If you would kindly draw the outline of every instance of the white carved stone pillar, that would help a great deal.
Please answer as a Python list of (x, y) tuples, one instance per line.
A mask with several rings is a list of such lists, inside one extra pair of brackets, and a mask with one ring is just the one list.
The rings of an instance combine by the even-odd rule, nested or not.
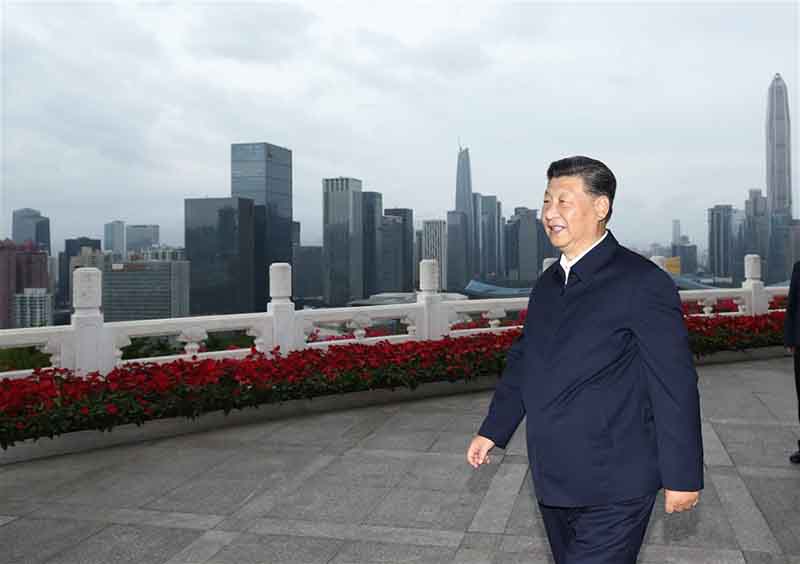
[(435, 340), (441, 338), (449, 333), (449, 320), (442, 306), (442, 294), (438, 292), (439, 284), (439, 276), (437, 259), (423, 259), (420, 263), (420, 290), (417, 294), (417, 302), (424, 306), (422, 327), (416, 327), (416, 334), (419, 340)]
[(268, 305), (267, 312), (272, 314), (273, 322), (273, 343), (279, 347), (282, 355), (305, 345), (296, 343), (295, 338), (296, 331), (295, 324), (295, 309), (291, 297), (292, 290), (291, 279), (291, 265), (287, 263), (274, 263), (269, 266), (269, 287), (270, 301)]
[(102, 273), (99, 269), (92, 267), (84, 267), (73, 270), (73, 304), (75, 310), (71, 318), (71, 323), (74, 333), (74, 368), (77, 374), (82, 375), (95, 371), (105, 374), (111, 370), (115, 364), (114, 345), (110, 333), (105, 330), (103, 314), (100, 309), (102, 297)]
[(765, 285), (761, 277), (761, 257), (756, 254), (749, 254), (744, 257), (745, 279), (741, 286), (748, 291), (745, 300), (748, 311), (751, 315), (755, 315), (766, 314), (769, 310), (769, 304), (770, 298), (765, 289)]

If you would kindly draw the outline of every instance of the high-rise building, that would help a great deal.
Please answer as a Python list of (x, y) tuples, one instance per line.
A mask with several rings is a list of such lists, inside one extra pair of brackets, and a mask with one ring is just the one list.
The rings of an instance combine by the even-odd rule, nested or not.
[(255, 296), (258, 311), (266, 311), (269, 283), (269, 265), (278, 262), (292, 263), (292, 229), (293, 207), (292, 172), (292, 150), (269, 143), (259, 142), (255, 143), (240, 143), (231, 145), (231, 193), (233, 197), (249, 198), (254, 201), (255, 226), (253, 291)]
[(540, 235), (539, 222), (537, 218), (537, 210), (524, 207), (517, 207), (504, 228), (506, 235), (506, 259), (507, 277), (512, 280), (528, 281), (532, 282), (536, 280), (541, 270), (542, 259), (539, 254), (540, 243), (539, 239)]
[(5, 329), (12, 328), (14, 321), (12, 311), (13, 298), (16, 292), (16, 246), (12, 240), (7, 239), (0, 242), (0, 329)]
[(380, 266), (378, 283), (380, 292), (404, 292), (404, 279), (405, 247), (406, 225), (403, 217), (398, 215), (389, 215), (381, 217), (379, 256), (379, 262)]
[(146, 262), (151, 261), (182, 261), (186, 260), (185, 248), (175, 247), (167, 245), (158, 245), (145, 250), (141, 254), (139, 260)]
[(401, 218), (402, 222), (402, 259), (401, 282), (398, 291), (405, 292), (411, 292), (415, 290), (414, 241), (414, 237), (413, 210), (406, 208), (390, 208), (383, 211), (386, 217), (392, 216)]
[(363, 275), (364, 291), (364, 296), (368, 297), (379, 292), (379, 275), (380, 269), (379, 260), (380, 256), (379, 249), (379, 239), (382, 214), (382, 194), (374, 191), (363, 191), (362, 195), (363, 245), (363, 259), (364, 271)]
[(311, 246), (295, 245), (293, 249), (292, 270), (292, 297), (295, 302), (313, 300), (318, 303), (323, 303), (323, 246)]
[(159, 245), (160, 239), (160, 229), (159, 225), (149, 224), (144, 225), (126, 225), (126, 251), (134, 252), (138, 253), (150, 247)]
[(447, 269), (447, 223), (443, 220), (424, 220), (422, 232), (422, 259), (436, 259), (439, 279), (439, 291), (448, 289)]
[(16, 258), (16, 280), (15, 285), (17, 293), (21, 293), (27, 288), (41, 288), (48, 289), (50, 284), (48, 270), (48, 256), (46, 250), (35, 250), (31, 243), (24, 245), (17, 245)]
[(103, 249), (112, 252), (114, 262), (123, 262), (127, 257), (126, 235), (125, 222), (120, 220), (115, 220), (104, 225), (104, 234)]
[(323, 179), (323, 294), (327, 305), (333, 307), (344, 306), (351, 300), (362, 299), (364, 295), (363, 272), (363, 224), (362, 181), (354, 178), (339, 177)]
[(44, 250), (49, 255), (51, 251), (50, 228), (50, 221), (48, 217), (42, 216), (39, 210), (28, 208), (13, 210), (12, 217), (12, 240), (18, 244), (22, 244), (31, 241), (37, 249)]
[(473, 201), (473, 197), (471, 175), (471, 165), (469, 152), (469, 148), (459, 148), (457, 165), (455, 210), (465, 214), (467, 223), (467, 245), (468, 253), (466, 266), (468, 274), (467, 278), (471, 279), (476, 272), (473, 264), (475, 261), (475, 245), (474, 241), (475, 233), (475, 215)]
[(483, 196), (481, 193), (473, 192), (473, 254), (473, 261), (472, 265), (473, 275), (472, 277), (478, 279), (485, 279), (487, 272), (487, 256), (485, 234)]
[(745, 202), (745, 237), (746, 253), (751, 254), (757, 254), (762, 258), (762, 262), (766, 261), (768, 249), (769, 223), (768, 205), (767, 198), (762, 195), (761, 189), (752, 189), (748, 191), (748, 198)]
[(734, 242), (734, 208), (730, 205), (716, 205), (708, 210), (709, 242), (709, 272), (719, 278), (733, 278), (733, 264)]
[(301, 225), (299, 221), (292, 221), (291, 243), (293, 247), (301, 244), (300, 234), (301, 232)]
[(22, 292), (14, 295), (13, 305), (14, 313), (14, 326), (17, 328), (24, 328), (48, 326), (53, 324), (53, 295), (49, 293), (46, 288), (25, 288)]
[(102, 278), (102, 298), (104, 317), (106, 322), (152, 319), (165, 319), (177, 317), (186, 317), (190, 315), (190, 263), (186, 261), (141, 261), (121, 264), (117, 263), (106, 266)]
[(672, 219), (672, 245), (679, 245), (681, 236), (681, 227), (680, 220), (676, 219)]
[(423, 256), (423, 246), (422, 248), (423, 233), (422, 229), (415, 229), (414, 236), (414, 279), (415, 289), (420, 288), (420, 262)]
[(455, 210), (447, 212), (447, 285), (443, 287), (449, 292), (462, 292), (470, 280), (468, 268), (469, 261), (468, 234), (470, 227), (466, 213), (462, 211)]
[(260, 311), (260, 304), (255, 304), (253, 283), (254, 253), (254, 207), (252, 199), (232, 197), (228, 198), (202, 198), (185, 200), (185, 254), (190, 263), (190, 311), (192, 315), (230, 314)]
[(787, 86), (780, 74), (775, 74), (768, 91), (766, 126), (766, 188), (770, 221), (767, 263), (767, 283), (773, 283), (788, 279), (791, 257), (789, 253), (790, 235), (792, 219), (791, 156), (789, 103)]
[(498, 212), (498, 204), (497, 197), (493, 195), (482, 196), (482, 229), (484, 261), (486, 265), (485, 277), (489, 280), (496, 280), (500, 277), (499, 252), (499, 238), (500, 218)]
[(689, 237), (685, 235), (681, 235), (678, 245), (672, 245), (672, 256), (678, 257), (680, 262), (681, 274), (695, 275), (698, 271), (698, 252), (697, 245), (690, 243)]
[(82, 247), (87, 247), (97, 251), (101, 250), (101, 240), (87, 237), (79, 237), (65, 240), (65, 250), (59, 253), (59, 260), (58, 293), (56, 297), (57, 305), (61, 307), (68, 307), (72, 305), (71, 282), (71, 272), (70, 267), (71, 259), (80, 255)]
[(496, 278), (499, 279), (505, 279), (507, 275), (505, 265), (505, 248), (506, 244), (505, 239), (505, 227), (506, 219), (502, 214), (502, 206), (500, 201), (498, 201), (496, 215), (498, 223), (497, 228), (498, 239), (497, 252), (497, 265), (498, 263)]

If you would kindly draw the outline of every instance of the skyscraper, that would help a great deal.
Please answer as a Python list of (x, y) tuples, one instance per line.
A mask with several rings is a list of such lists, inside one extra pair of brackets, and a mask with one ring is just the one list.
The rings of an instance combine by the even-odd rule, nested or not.
[(788, 91), (786, 84), (780, 74), (776, 74), (768, 90), (766, 125), (766, 188), (770, 221), (767, 266), (767, 283), (773, 283), (788, 279), (791, 258), (788, 253), (792, 216), (790, 126)]
[(476, 271), (472, 264), (477, 264), (474, 256), (475, 252), (475, 216), (473, 208), (473, 197), (471, 175), (471, 165), (469, 152), (469, 148), (459, 148), (457, 166), (456, 187), (455, 210), (465, 214), (467, 223), (466, 227), (467, 233), (467, 239), (466, 243), (468, 252), (467, 265), (468, 278), (472, 277)]
[(445, 290), (448, 288), (447, 269), (447, 223), (443, 220), (424, 220), (422, 232), (422, 259), (436, 259), (437, 263), (439, 278), (439, 290)]
[(243, 313), (257, 311), (254, 296), (253, 275), (254, 251), (254, 202), (247, 198), (198, 198), (185, 200), (185, 254), (190, 263), (190, 311), (192, 315), (201, 315)]
[(276, 262), (292, 263), (292, 228), (293, 206), (292, 171), (292, 150), (264, 142), (231, 144), (231, 196), (253, 199), (255, 208), (254, 277), (253, 282), (257, 311), (266, 311), (269, 282), (268, 272), (269, 265)]
[(709, 242), (709, 271), (716, 277), (725, 278), (732, 277), (732, 271), (734, 244), (733, 220), (734, 210), (731, 205), (716, 205), (708, 210)]
[(186, 317), (190, 315), (190, 291), (189, 287), (190, 265), (189, 261), (142, 261), (122, 264), (113, 264), (104, 270), (102, 280), (103, 305), (104, 317), (106, 322), (152, 319), (165, 319), (177, 317)]
[(412, 292), (415, 288), (414, 230), (413, 217), (413, 210), (406, 208), (389, 208), (384, 211), (384, 216), (394, 216), (402, 218), (402, 259), (401, 282), (399, 291), (406, 292)]
[(500, 255), (499, 248), (500, 244), (499, 237), (500, 218), (498, 212), (498, 204), (497, 197), (493, 195), (482, 196), (482, 210), (481, 208), (483, 248), (482, 251), (485, 256), (483, 261), (486, 266), (485, 277), (490, 280), (497, 280), (500, 273), (500, 266), (499, 261)]
[(346, 305), (348, 301), (363, 298), (364, 287), (363, 282), (363, 224), (362, 181), (354, 178), (339, 177), (323, 179), (323, 295), (328, 306), (334, 307)]
[(379, 292), (398, 292), (411, 291), (404, 289), (404, 271), (406, 239), (406, 225), (403, 217), (399, 215), (386, 215), (381, 218), (380, 241), (380, 253)]
[(30, 241), (38, 248), (46, 251), (49, 255), (51, 251), (50, 230), (50, 222), (48, 217), (42, 216), (39, 210), (28, 208), (13, 210), (12, 217), (12, 240), (18, 244), (23, 244)]
[(103, 249), (112, 252), (114, 260), (118, 262), (123, 262), (126, 258), (126, 238), (125, 221), (115, 220), (104, 225), (104, 234)]
[(745, 216), (746, 214), (745, 235), (746, 253), (753, 254), (758, 254), (764, 262), (767, 258), (768, 246), (769, 224), (769, 219), (767, 198), (763, 195), (761, 189), (752, 189), (748, 191), (748, 198), (745, 202)]
[(80, 255), (82, 247), (88, 247), (99, 252), (101, 248), (101, 240), (87, 237), (79, 237), (65, 240), (65, 251), (59, 253), (59, 267), (58, 286), (57, 305), (64, 307), (69, 307), (72, 302), (72, 298), (70, 290), (72, 277), (70, 267), (71, 259)]
[(681, 231), (681, 227), (680, 220), (676, 219), (672, 219), (672, 246), (676, 246), (680, 244)]
[(517, 207), (508, 222), (504, 227), (506, 235), (506, 262), (509, 280), (535, 281), (541, 269), (542, 262), (539, 239), (540, 234), (537, 210), (524, 207)]
[(379, 239), (382, 214), (382, 193), (365, 190), (362, 194), (362, 203), (363, 235), (364, 297), (368, 297), (380, 291), (379, 286), (380, 255), (379, 248)]
[(467, 221), (467, 214), (459, 210), (447, 211), (447, 282), (446, 291), (462, 292), (470, 280), (468, 265), (468, 254), (469, 250), (467, 244), (470, 225)]

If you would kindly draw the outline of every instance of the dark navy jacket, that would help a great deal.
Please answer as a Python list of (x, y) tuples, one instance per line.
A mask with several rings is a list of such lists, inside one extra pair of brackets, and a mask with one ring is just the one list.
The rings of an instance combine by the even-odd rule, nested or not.
[(800, 327), (800, 311), (798, 311), (798, 299), (797, 292), (800, 291), (800, 262), (796, 262), (793, 267), (787, 301), (784, 325), (784, 344), (788, 347), (794, 347), (800, 345), (798, 330)]
[(703, 455), (697, 378), (677, 290), (672, 278), (652, 262), (620, 245), (610, 232), (607, 237), (572, 266), (565, 289), (564, 271), (557, 261), (541, 275), (531, 293), (522, 334), (508, 351), (506, 368), (499, 379), (487, 415), (478, 432), (503, 449), (526, 414), (527, 448), (537, 497), (543, 504), (569, 507), (604, 504), (654, 493), (662, 487), (682, 491), (700, 491), (703, 487)]

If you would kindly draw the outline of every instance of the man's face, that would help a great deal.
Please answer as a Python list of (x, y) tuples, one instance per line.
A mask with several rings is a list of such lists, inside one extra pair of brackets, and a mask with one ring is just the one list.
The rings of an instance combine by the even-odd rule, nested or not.
[(570, 258), (574, 257), (590, 246), (602, 233), (604, 228), (601, 223), (608, 211), (608, 199), (604, 197), (596, 197), (585, 191), (583, 179), (577, 176), (566, 176), (551, 179), (545, 191), (542, 215), (546, 232), (552, 244)]

